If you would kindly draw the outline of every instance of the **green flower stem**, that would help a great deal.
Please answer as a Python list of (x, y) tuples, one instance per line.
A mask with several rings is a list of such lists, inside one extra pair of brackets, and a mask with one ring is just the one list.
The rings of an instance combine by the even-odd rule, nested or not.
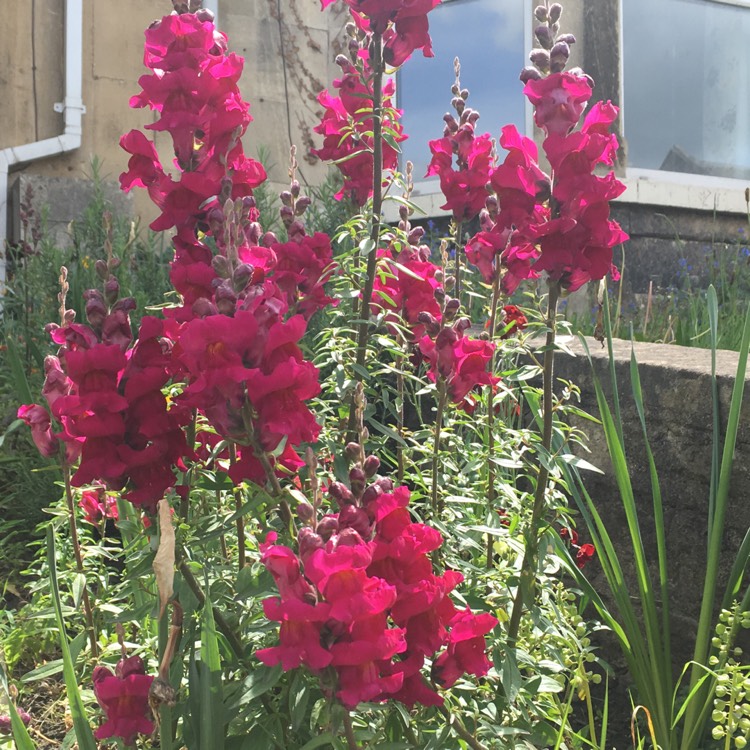
[[(75, 557), (77, 572), (84, 575), (83, 561), (77, 529), (75, 508), (70, 479), (70, 470), (67, 464), (63, 463), (62, 468), (68, 512), (70, 535)], [(88, 593), (88, 584), (83, 587), (82, 599), (92, 655), (95, 660), (98, 656), (99, 652), (91, 605)]]
[[(212, 606), (213, 616), (217, 626), (226, 638), (228, 642), (238, 659), (243, 659), (244, 653), (244, 649), (240, 640), (220, 611), (216, 606)], [(204, 606), (206, 599), (205, 595), (189, 567), (187, 559), (183, 557), (179, 562), (178, 567), (185, 581), (195, 596), (200, 606)]]
[(272, 489), (271, 495), (278, 500), (278, 508), (282, 521), (293, 537), (295, 536), (293, 518), (288, 503), (283, 498), (283, 492), (267, 453), (260, 443), (254, 431), (252, 409), (250, 403), (246, 400), (243, 410), (243, 420), (250, 442), (250, 446), (261, 464)]
[(290, 531), (292, 538), (295, 538), (293, 516), (290, 508), (287, 502), (283, 497), (283, 491), (275, 472), (266, 452), (257, 444), (254, 446), (256, 455), (259, 459), (272, 488), (272, 495), (278, 499), (279, 504), (278, 506), (280, 515), (283, 522)]
[[(488, 520), (491, 513), (494, 512), (496, 495), (495, 488), (495, 466), (493, 461), (495, 445), (494, 440), (494, 393), (493, 384), (488, 385), (487, 414), (488, 442), (488, 467), (487, 510)], [(498, 272), (494, 280), (489, 325), (489, 341), (494, 342), (497, 318), (497, 312), (500, 293), (500, 276)], [(488, 532), (486, 546), (486, 568), (491, 570), (493, 563), (493, 535)], [(495, 369), (495, 352), (493, 351), (490, 361), (489, 371), (493, 373)]]
[(455, 254), (455, 298), (461, 301), (461, 261), (460, 252), (462, 248), (463, 221), (458, 221), (455, 226), (454, 240)]
[(432, 510), (435, 515), (442, 513), (444, 506), (442, 499), (439, 499), (439, 491), (438, 474), (441, 436), (444, 412), (447, 401), (447, 384), (444, 377), (440, 376), (437, 383), (438, 399), (435, 428), (432, 463)]
[(481, 744), (467, 728), (457, 714), (450, 712), (444, 705), (439, 707), (440, 712), (460, 737), (474, 750), (485, 750), (484, 746)]
[[(525, 587), (532, 599), (535, 583), (535, 574), (539, 545), (538, 532), (544, 513), (546, 488), (550, 473), (544, 463), (540, 462), (531, 520), (527, 535), (519, 582), (516, 593), (508, 630), (508, 645), (513, 645), (517, 640), (523, 608), (524, 591)], [(560, 282), (549, 283), (546, 345), (545, 346), (543, 370), (543, 420), (542, 451), (549, 453), (551, 446), (553, 422), (553, 377), (557, 306), (560, 293)]]
[[(245, 567), (246, 561), (246, 554), (244, 520), (243, 515), (238, 515), (236, 521), (236, 525), (238, 548), (238, 568), (240, 571)], [(233, 489), (235, 505), (235, 510), (239, 512), (242, 506), (242, 501), (241, 490), (236, 484)], [(230, 442), (229, 446), (230, 462), (230, 466), (233, 466), (237, 460), (236, 443)]]
[(357, 750), (358, 748), (357, 742), (354, 733), (351, 717), (349, 712), (345, 710), (343, 722), (346, 740), (349, 750)]
[[(397, 396), (399, 401), (399, 405), (397, 419), (397, 433), (402, 440), (404, 436), (405, 408), (405, 386), (403, 370), (406, 360), (406, 355), (401, 355), (397, 362)], [(399, 443), (397, 447), (397, 481), (398, 485), (403, 484), (405, 470), (403, 445)]]
[[(227, 546), (225, 534), (222, 532), (219, 538), (221, 551), (223, 558), (226, 562), (230, 562), (230, 558)], [(221, 514), (222, 508), (222, 493), (220, 489), (217, 489), (215, 494), (216, 500), (216, 508)]]
[[(362, 293), (360, 305), (360, 320), (357, 339), (356, 366), (354, 376), (355, 382), (362, 382), (362, 369), (365, 365), (369, 332), (370, 305), (372, 298), (375, 276), (383, 199), (382, 184), (383, 177), (382, 160), (382, 88), (384, 69), (382, 50), (382, 34), (373, 33), (371, 43), (371, 65), (373, 72), (372, 93), (373, 151), (373, 183), (372, 222), (370, 234), (371, 246), (367, 257), (366, 278)], [(353, 402), (349, 419), (349, 433), (353, 432), (355, 428)]]

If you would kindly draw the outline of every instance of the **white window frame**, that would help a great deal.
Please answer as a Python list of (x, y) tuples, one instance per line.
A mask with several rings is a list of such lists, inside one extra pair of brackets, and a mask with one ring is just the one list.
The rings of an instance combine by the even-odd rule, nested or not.
[[(632, 167), (626, 165), (625, 176), (621, 179), (627, 189), (616, 201), (620, 203), (627, 203), (723, 212), (746, 214), (745, 190), (750, 184), (750, 180)], [(624, 90), (627, 85), (624, 74), (624, 41), (623, 4), (626, 0), (620, 0), (619, 7), (620, 20), (619, 57), (621, 89), (620, 94), (621, 110), (620, 115), (623, 134), (627, 134), (626, 123), (627, 113), (624, 104)], [(746, 8), (750, 14), (750, 0), (702, 0), (706, 2)]]

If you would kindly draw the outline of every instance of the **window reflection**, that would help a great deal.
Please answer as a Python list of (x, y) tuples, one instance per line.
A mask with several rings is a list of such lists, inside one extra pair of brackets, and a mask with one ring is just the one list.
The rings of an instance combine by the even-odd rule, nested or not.
[(409, 140), (402, 144), (403, 163), (409, 160), (415, 164), (414, 181), (422, 180), (430, 160), (429, 141), (443, 136), (443, 115), (450, 110), (451, 88), (454, 81), (453, 61), (457, 55), (461, 62), (461, 84), (470, 91), (468, 105), (482, 114), (476, 126), (479, 133), (488, 132), (498, 139), (501, 127), (511, 122), (523, 131), (525, 104), (519, 74), (524, 65), (524, 0), (446, 0), (429, 15), (430, 30), (435, 58), (424, 58), (417, 53), (404, 65), (398, 76), (398, 103), (404, 110), (403, 124)]
[(623, 0), (624, 74), (624, 128), (628, 146), (628, 163), (634, 167), (741, 178), (750, 178), (750, 49), (746, 42), (750, 35), (750, 8), (702, 0)]

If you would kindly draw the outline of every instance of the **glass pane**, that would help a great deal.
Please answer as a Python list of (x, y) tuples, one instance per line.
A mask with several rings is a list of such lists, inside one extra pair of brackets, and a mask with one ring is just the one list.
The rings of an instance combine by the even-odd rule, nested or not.
[(398, 103), (404, 110), (403, 125), (410, 139), (402, 144), (404, 164), (409, 159), (415, 164), (414, 178), (416, 182), (423, 178), (431, 157), (428, 142), (443, 136), (443, 115), (450, 110), (451, 90), (454, 79), (453, 61), (457, 55), (461, 60), (461, 84), (470, 91), (469, 106), (479, 111), (481, 116), (476, 126), (478, 133), (488, 132), (498, 139), (501, 127), (512, 122), (522, 131), (524, 124), (524, 99), (519, 74), (525, 63), (524, 36), (524, 0), (446, 0), (428, 15), (435, 58), (425, 58), (417, 51), (398, 74)]
[(634, 167), (741, 178), (750, 178), (750, 48), (745, 41), (750, 38), (750, 8), (702, 0), (623, 0), (624, 74), (624, 126), (628, 147), (628, 164)]

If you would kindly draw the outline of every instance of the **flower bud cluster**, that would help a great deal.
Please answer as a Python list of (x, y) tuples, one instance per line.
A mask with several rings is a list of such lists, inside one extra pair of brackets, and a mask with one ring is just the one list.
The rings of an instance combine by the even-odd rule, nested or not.
[(521, 79), (525, 84), (531, 80), (537, 80), (548, 73), (560, 73), (565, 69), (570, 55), (570, 47), (576, 40), (572, 34), (559, 34), (560, 26), (559, 21), (562, 14), (562, 6), (560, 3), (546, 3), (535, 8), (535, 17), (540, 23), (535, 29), (534, 35), (539, 47), (533, 48), (528, 57), (534, 66), (522, 70)]
[[(433, 661), (432, 678), (441, 686), (450, 687), (464, 674), (485, 675), (491, 665), (485, 654), (484, 636), (498, 623), (492, 615), (457, 609), (448, 594), (462, 581), (462, 575), (452, 570), (436, 576), (430, 555), (441, 546), (442, 536), (430, 526), (412, 521), (408, 508), (410, 491), (405, 487), (394, 487), (392, 480), (378, 476), (379, 462), (375, 456), (364, 456), (359, 444), (348, 444), (345, 454), (356, 461), (349, 471), (349, 483), (330, 482), (327, 493), (336, 511), (317, 519), (314, 506), (307, 503), (297, 515), (306, 522), (298, 535), (297, 552), (277, 544), (274, 532), (261, 547), (263, 563), (273, 576), (280, 596), (264, 600), (265, 616), (280, 623), (279, 644), (256, 652), (256, 656), (267, 665), (281, 664), (286, 671), (303, 665), (319, 676), (324, 689), (334, 694), (349, 709), (365, 701), (398, 700), (406, 704), (442, 705), (444, 699), (426, 682), (422, 671), (428, 658)], [(327, 682), (330, 674), (336, 675), (333, 683)]]
[(53, 342), (59, 346), (58, 355), (46, 357), (43, 392), (52, 415), (62, 428), (53, 434), (49, 412), (40, 405), (24, 405), (17, 414), (32, 428), (32, 436), (43, 455), (54, 456), (61, 442), (65, 448), (65, 462), (70, 465), (80, 457), (80, 463), (71, 481), (75, 487), (102, 481), (110, 490), (128, 488), (124, 496), (135, 504), (151, 510), (174, 482), (172, 467), (188, 452), (182, 428), (190, 416), (182, 409), (169, 409), (161, 389), (169, 379), (169, 353), (172, 345), (163, 337), (163, 322), (153, 317), (142, 318), (138, 341), (133, 346), (129, 314), (136, 306), (132, 298), (119, 299), (119, 286), (111, 271), (117, 262), (96, 264), (97, 273), (104, 281), (104, 291), (90, 290), (84, 293), (89, 326), (71, 322), (46, 326)]
[(445, 125), (443, 138), (429, 142), (432, 158), (425, 176), (439, 175), (441, 190), (447, 201), (441, 208), (445, 210), (452, 210), (456, 222), (469, 221), (477, 216), (485, 204), (488, 196), (487, 187), (495, 158), (494, 147), (490, 134), (475, 135), (475, 124), (479, 117), (478, 112), (466, 106), (470, 91), (461, 87), (459, 78), (460, 66), (457, 58), (455, 62), (456, 80), (452, 88), (453, 98), (451, 103), (459, 119), (449, 113), (444, 116)]
[[(133, 155), (121, 180), (124, 190), (137, 185), (145, 187), (163, 213), (151, 228), (177, 228), (170, 278), (183, 303), (167, 312), (166, 330), (173, 344), (170, 359), (171, 376), (187, 383), (176, 403), (182, 408), (196, 409), (205, 415), (219, 435), (243, 443), (231, 472), (236, 482), (244, 478), (260, 481), (264, 474), (256, 451), (274, 451), (286, 440), (278, 462), (288, 468), (302, 463), (292, 447), (316, 438), (320, 428), (304, 402), (319, 392), (317, 369), (303, 357), (299, 342), (314, 311), (334, 302), (323, 289), (332, 271), (332, 251), (327, 234), (306, 235), (302, 217), (310, 199), (300, 195), (300, 186), (293, 174), (290, 189), (282, 195), (282, 215), (289, 241), (283, 244), (271, 233), (263, 233), (252, 192), (266, 177), (261, 165), (244, 155), (241, 139), (251, 119), (237, 84), (244, 60), (227, 50), (226, 36), (216, 30), (210, 17), (201, 12), (167, 16), (147, 30), (145, 63), (154, 73), (141, 78), (142, 92), (131, 100), (131, 106), (152, 108), (160, 117), (147, 129), (167, 131), (171, 134), (180, 180), (165, 176), (153, 143), (137, 130), (124, 137), (121, 145)], [(211, 234), (219, 251), (215, 255), (203, 237)]]

